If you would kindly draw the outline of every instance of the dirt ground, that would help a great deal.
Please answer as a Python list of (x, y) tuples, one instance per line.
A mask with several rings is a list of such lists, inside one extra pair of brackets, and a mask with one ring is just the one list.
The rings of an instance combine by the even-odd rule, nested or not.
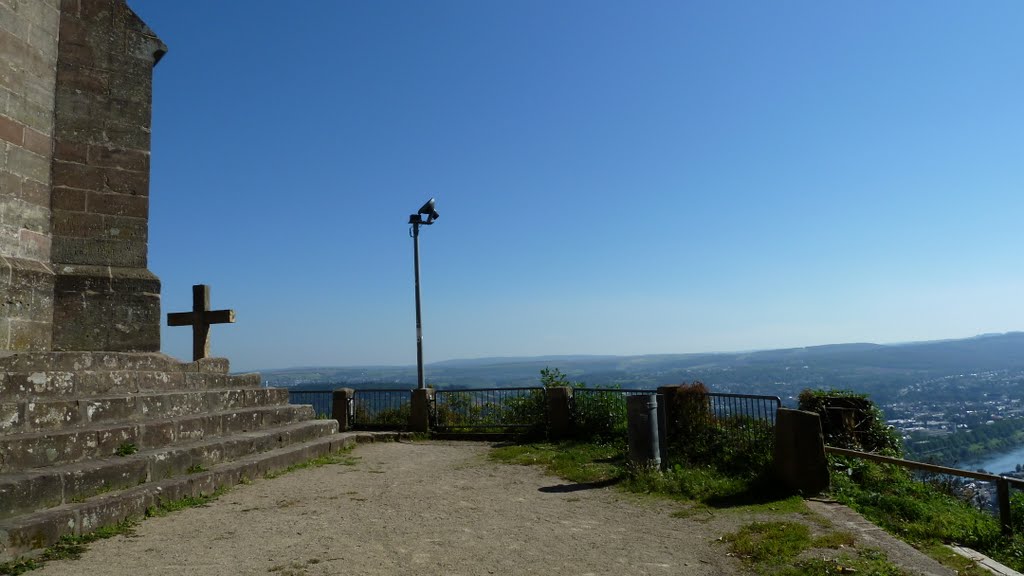
[(277, 575), (282, 576), (415, 574), (420, 575), (538, 574), (593, 575), (744, 574), (741, 564), (717, 538), (752, 520), (749, 516), (726, 512), (702, 521), (671, 516), (681, 505), (661, 500), (630, 496), (609, 488), (580, 489), (534, 467), (503, 465), (486, 460), (487, 444), (426, 442), (361, 444), (352, 454), (355, 464), (324, 466), (237, 486), (212, 504), (143, 521), (133, 536), (121, 536), (93, 543), (81, 559), (47, 563), (38, 576), (95, 574), (114, 575)]

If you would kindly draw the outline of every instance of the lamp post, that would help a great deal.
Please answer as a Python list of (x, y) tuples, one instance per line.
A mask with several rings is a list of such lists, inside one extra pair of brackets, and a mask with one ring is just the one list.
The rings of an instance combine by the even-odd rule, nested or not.
[(418, 238), (420, 225), (431, 225), (439, 216), (435, 209), (435, 199), (431, 198), (416, 213), (409, 216), (409, 222), (412, 226), (411, 235), (414, 241), (415, 300), (416, 312), (417, 358), (417, 375), (418, 389), (425, 389), (422, 342), (422, 332), (421, 309), (419, 252)]

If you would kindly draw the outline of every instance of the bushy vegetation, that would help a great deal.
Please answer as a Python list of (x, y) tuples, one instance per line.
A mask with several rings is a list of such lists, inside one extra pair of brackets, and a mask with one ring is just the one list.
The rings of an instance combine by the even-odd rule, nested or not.
[(435, 404), (435, 425), (448, 432), (503, 433), (515, 431), (522, 435), (533, 437), (543, 434), (546, 424), (547, 408), (546, 397), (543, 390), (537, 389), (518, 395), (505, 395), (495, 398), (481, 397), (470, 391), (444, 391), (443, 400), (439, 398)]
[(898, 457), (902, 457), (902, 439), (896, 431), (885, 424), (885, 420), (880, 410), (866, 395), (844, 390), (818, 390), (804, 389), (799, 396), (799, 409), (817, 413), (820, 418), (826, 445)]
[(697, 381), (676, 387), (676, 393), (667, 397), (668, 427), (668, 443), (670, 459), (685, 466), (709, 466), (724, 474), (752, 479), (766, 476), (770, 471), (773, 455), (774, 429), (771, 423), (740, 415), (717, 418), (712, 408), (709, 392), (703, 383)]
[[(977, 550), (1019, 570), (1024, 568), (1024, 495), (1017, 494), (1011, 500), (1011, 514), (1015, 524), (1015, 536), (1003, 536), (998, 520), (992, 513), (979, 508), (973, 484), (940, 475), (925, 476), (895, 465), (877, 463), (861, 459), (829, 456), (831, 475), (831, 494), (836, 500), (853, 508), (886, 530), (923, 549), (935, 549), (938, 544), (955, 543)], [(826, 444), (899, 456), (899, 437), (885, 426), (876, 407), (863, 396), (846, 392), (826, 391), (806, 391), (800, 395), (800, 407), (823, 414), (823, 428), (826, 428), (825, 417), (831, 418), (825, 431)], [(856, 416), (851, 425), (848, 419), (851, 412)], [(828, 410), (838, 405), (840, 410)]]

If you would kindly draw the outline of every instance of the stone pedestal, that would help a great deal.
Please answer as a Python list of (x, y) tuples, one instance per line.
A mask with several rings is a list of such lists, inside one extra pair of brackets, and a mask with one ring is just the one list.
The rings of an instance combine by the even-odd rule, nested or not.
[(571, 406), (573, 391), (571, 387), (554, 387), (546, 389), (547, 401), (547, 410), (548, 432), (549, 438), (553, 440), (567, 439), (573, 432), (573, 426)]
[(430, 406), (434, 399), (434, 391), (431, 387), (430, 388), (414, 389), (411, 396), (411, 407), (409, 421), (409, 430), (413, 432), (426, 433), (430, 431)]
[(332, 412), (334, 419), (338, 421), (340, 431), (346, 431), (352, 428), (352, 415), (349, 410), (354, 400), (355, 389), (347, 388), (340, 388), (334, 390), (332, 394)]
[(780, 482), (788, 489), (806, 496), (817, 494), (827, 489), (830, 483), (828, 465), (825, 451), (820, 419), (816, 413), (804, 411), (780, 408), (776, 415), (774, 458), (776, 473)]

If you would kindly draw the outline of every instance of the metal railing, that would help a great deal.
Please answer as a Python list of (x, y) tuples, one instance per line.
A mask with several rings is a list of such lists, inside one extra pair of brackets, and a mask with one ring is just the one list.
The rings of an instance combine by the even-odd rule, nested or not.
[(407, 389), (378, 389), (376, 390), (356, 390), (351, 408), (351, 422), (354, 428), (361, 429), (398, 429), (407, 427), (411, 408), (411, 391)]
[(288, 392), (289, 404), (307, 404), (312, 405), (318, 418), (333, 418), (333, 392), (330, 390), (315, 390), (293, 389), (288, 388)]
[(748, 418), (754, 421), (762, 422), (774, 426), (777, 411), (781, 406), (781, 399), (776, 396), (753, 395), (725, 393), (707, 393), (711, 410), (716, 419), (739, 418)]
[(434, 395), (432, 410), (433, 428), (443, 432), (461, 431), (488, 432), (509, 432), (543, 428), (545, 424), (547, 411), (545, 388), (533, 387), (521, 388), (503, 388), (448, 390), (437, 390)]

